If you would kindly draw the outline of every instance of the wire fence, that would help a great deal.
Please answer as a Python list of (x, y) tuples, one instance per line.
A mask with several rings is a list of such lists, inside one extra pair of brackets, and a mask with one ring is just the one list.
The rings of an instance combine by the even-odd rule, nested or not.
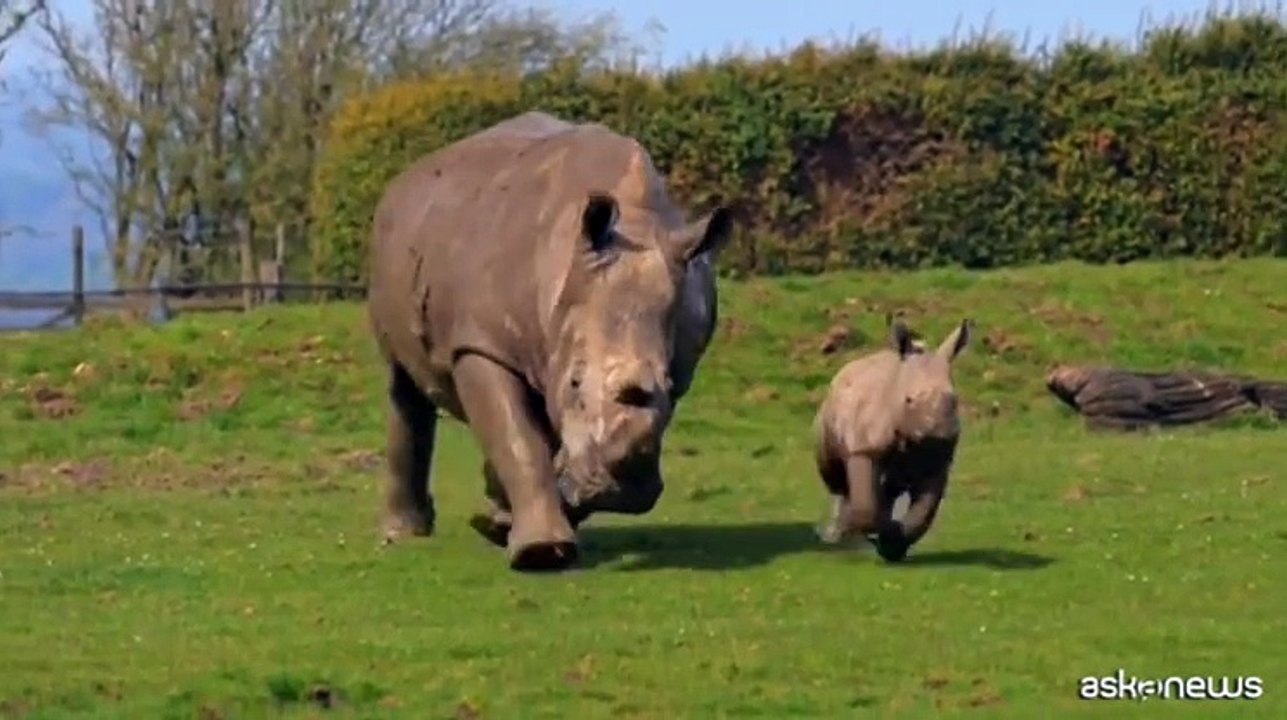
[(161, 243), (167, 255), (161, 265), (160, 281), (144, 287), (121, 287), (103, 290), (86, 289), (85, 233), (81, 226), (73, 227), (70, 240), (71, 270), (70, 287), (35, 291), (8, 291), (0, 288), (0, 330), (33, 330), (78, 327), (88, 315), (101, 312), (126, 313), (161, 322), (179, 313), (199, 311), (246, 311), (263, 304), (302, 301), (318, 302), (363, 298), (366, 293), (365, 284), (294, 282), (286, 278), (287, 264), (285, 234), (280, 226), (276, 230), (274, 247), (270, 257), (257, 257), (250, 225), (242, 225), (234, 236), (233, 251), (223, 253), (240, 261), (240, 279), (228, 282), (178, 282), (187, 267), (177, 259), (173, 243)]

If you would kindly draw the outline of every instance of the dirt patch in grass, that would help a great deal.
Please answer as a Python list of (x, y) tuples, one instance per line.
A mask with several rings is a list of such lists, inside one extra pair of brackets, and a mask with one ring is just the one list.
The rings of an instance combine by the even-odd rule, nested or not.
[(320, 455), (304, 465), (271, 463), (242, 456), (202, 461), (183, 457), (169, 450), (157, 449), (145, 455), (123, 459), (96, 458), (25, 463), (15, 468), (0, 468), (0, 490), (32, 494), (105, 490), (127, 488), (154, 491), (197, 490), (217, 492), (307, 483), (309, 488), (319, 492), (337, 489), (343, 476), (377, 472), (383, 459), (380, 453), (370, 450), (352, 450)]
[(178, 419), (185, 422), (195, 420), (205, 416), (214, 410), (225, 411), (233, 409), (240, 401), (244, 392), (240, 382), (233, 381), (214, 393), (198, 391), (192, 391), (185, 393), (185, 397), (179, 402), (176, 412)]
[(345, 467), (354, 470), (374, 470), (380, 467), (385, 460), (382, 452), (374, 450), (350, 450), (340, 454), (339, 458)]
[(1287, 359), (1287, 339), (1276, 343), (1273, 347), (1273, 354), (1276, 359)]
[(1098, 343), (1108, 342), (1112, 337), (1112, 332), (1102, 315), (1078, 310), (1065, 301), (1055, 298), (1049, 298), (1028, 310), (1028, 314), (1048, 325), (1058, 328), (1062, 331), (1076, 329)]
[(749, 332), (750, 328), (746, 322), (734, 317), (725, 317), (720, 320), (720, 332), (724, 338), (731, 340), (735, 340), (744, 336)]
[(914, 329), (929, 319), (950, 314), (953, 303), (944, 295), (937, 293), (926, 293), (915, 297), (903, 297), (894, 299), (861, 301), (857, 303), (864, 313), (873, 314), (883, 319), (888, 313), (902, 318)]
[(972, 684), (973, 691), (965, 703), (969, 706), (976, 708), (992, 706), (996, 705), (1002, 702), (1002, 698), (998, 692), (989, 686), (987, 682), (981, 678), (976, 678)]
[(855, 331), (852, 327), (842, 323), (831, 326), (824, 334), (817, 346), (819, 352), (824, 355), (828, 355), (858, 347), (863, 344), (864, 338), (861, 333)]
[(776, 401), (780, 398), (780, 394), (778, 390), (768, 385), (756, 385), (745, 392), (743, 396), (743, 400), (754, 403), (764, 403)]
[(22, 385), (10, 380), (5, 381), (6, 391), (13, 389), (26, 397), (28, 407), (33, 416), (51, 419), (66, 419), (79, 414), (82, 408), (75, 396), (74, 390), (54, 385), (51, 381), (49, 374), (41, 372), (33, 375), (27, 383)]
[(261, 479), (261, 474), (248, 467), (223, 467), (217, 462), (204, 465), (183, 462), (165, 453), (155, 453), (143, 458), (113, 461), (101, 458), (86, 460), (27, 463), (5, 473), (5, 488), (36, 494), (127, 488), (155, 490), (170, 490), (185, 488), (218, 489), (253, 483)]
[(1022, 337), (1001, 327), (993, 327), (981, 338), (981, 345), (988, 352), (996, 356), (1023, 359), (1030, 357), (1032, 348), (1031, 344)]

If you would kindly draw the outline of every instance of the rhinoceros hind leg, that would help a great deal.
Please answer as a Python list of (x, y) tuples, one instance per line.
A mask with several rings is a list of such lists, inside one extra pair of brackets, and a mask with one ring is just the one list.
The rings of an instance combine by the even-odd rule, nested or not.
[(844, 516), (846, 501), (843, 495), (833, 495), (831, 509), (826, 520), (817, 532), (820, 541), (827, 545), (836, 545), (844, 541)]
[(528, 395), (528, 388), (513, 372), (489, 359), (476, 354), (466, 354), (458, 359), (453, 371), (453, 379), (470, 426), (508, 501), (512, 518), (505, 544), (511, 567), (516, 570), (557, 570), (573, 565), (578, 559), (575, 533), (563, 512), (561, 499), (555, 486), (553, 464), (548, 441)]
[(825, 521), (816, 531), (821, 542), (828, 545), (837, 545), (845, 539), (845, 528), (848, 486), (844, 462), (833, 456), (824, 445), (820, 445), (815, 455), (817, 472), (831, 499), (831, 508)]
[(436, 517), (434, 502), (429, 490), (429, 474), (434, 450), (438, 410), (400, 365), (393, 363), (390, 368), (386, 430), (386, 459), (388, 472), (383, 529), (385, 543), (409, 536), (432, 534)]

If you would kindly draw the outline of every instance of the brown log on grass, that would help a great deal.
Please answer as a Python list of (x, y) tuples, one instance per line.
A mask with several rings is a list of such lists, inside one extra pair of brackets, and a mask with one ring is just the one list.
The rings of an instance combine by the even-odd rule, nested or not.
[(1127, 430), (1163, 425), (1176, 425), (1198, 423), (1260, 408), (1269, 409), (1278, 419), (1287, 419), (1287, 383), (1263, 381), (1243, 376), (1225, 375), (1202, 371), (1138, 372), (1108, 367), (1066, 366), (1055, 367), (1046, 377), (1047, 389), (1063, 402), (1083, 416), (1090, 427)]
[(1278, 420), (1287, 420), (1287, 382), (1267, 382), (1257, 381), (1252, 383), (1250, 391), (1257, 404), (1272, 411)]

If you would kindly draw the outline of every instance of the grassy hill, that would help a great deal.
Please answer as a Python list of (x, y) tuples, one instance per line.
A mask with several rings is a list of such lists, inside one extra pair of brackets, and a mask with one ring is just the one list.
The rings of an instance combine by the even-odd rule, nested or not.
[[(131, 327), (103, 319), (73, 333), (0, 335), (0, 714), (40, 717), (310, 717), (332, 701), (331, 715), (358, 717), (845, 717), (864, 712), (1028, 718), (1037, 713), (1085, 716), (1283, 717), (1287, 661), (1281, 653), (1287, 590), (1278, 579), (1287, 550), (1287, 430), (1257, 417), (1209, 427), (1125, 436), (1089, 433), (1043, 389), (1043, 373), (1055, 362), (1106, 362), (1140, 369), (1196, 366), (1287, 377), (1287, 261), (1158, 263), (1096, 269), (1074, 264), (986, 273), (845, 274), (725, 283), (720, 332), (667, 438), (667, 494), (644, 518), (595, 517), (583, 533), (585, 569), (556, 577), (517, 576), (464, 522), (481, 505), (480, 457), (463, 427), (445, 423), (436, 466), (438, 536), (381, 550), (375, 533), (382, 470), (383, 380), (360, 305), (269, 308), (243, 316), (191, 316), (160, 327)], [(858, 549), (823, 552), (812, 534), (827, 505), (810, 460), (809, 421), (828, 379), (845, 361), (883, 341), (883, 313), (898, 308), (935, 343), (963, 315), (977, 320), (975, 342), (957, 364), (965, 404), (965, 437), (940, 520), (904, 566), (888, 566)], [(1087, 703), (1076, 698), (1079, 678), (1118, 670), (1139, 676), (1259, 675), (1267, 689), (1257, 702)]]

